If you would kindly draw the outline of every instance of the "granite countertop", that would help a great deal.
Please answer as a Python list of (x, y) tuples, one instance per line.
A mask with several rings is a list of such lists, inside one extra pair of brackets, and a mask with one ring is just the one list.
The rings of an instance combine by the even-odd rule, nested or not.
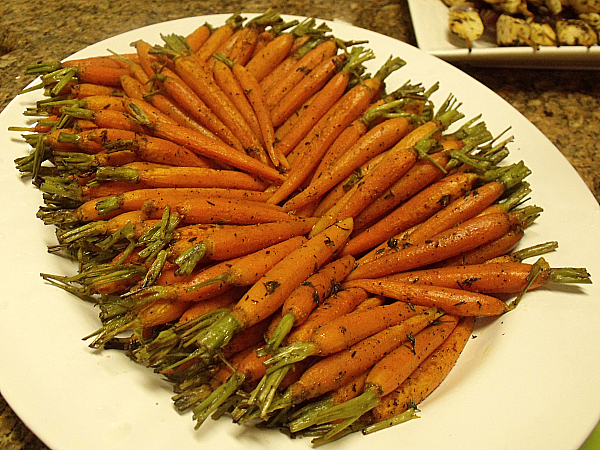
[[(179, 18), (216, 13), (230, 13), (242, 10), (248, 12), (265, 12), (269, 7), (281, 13), (315, 17), (329, 20), (338, 19), (416, 45), (406, 0), (351, 0), (338, 2), (314, 0), (284, 0), (239, 2), (227, 0), (213, 1), (148, 0), (143, 2), (126, 1), (116, 2), (105, 0), (92, 1), (60, 0), (45, 2), (24, 2), (20, 0), (5, 0), (0, 6), (0, 112), (32, 78), (22, 76), (26, 64), (41, 60), (61, 59), (97, 41), (143, 26)], [(460, 68), (493, 90), (517, 109), (550, 139), (576, 169), (596, 198), (600, 201), (600, 157), (600, 75), (593, 71), (491, 69), (468, 67)], [(0, 395), (0, 449), (38, 449), (47, 448), (24, 426)]]

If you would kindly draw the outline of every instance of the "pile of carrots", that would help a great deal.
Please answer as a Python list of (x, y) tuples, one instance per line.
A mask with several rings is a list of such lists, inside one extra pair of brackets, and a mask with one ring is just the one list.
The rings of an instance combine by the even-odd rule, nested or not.
[(419, 404), (443, 381), (466, 345), (477, 317), (502, 315), (514, 309), (526, 291), (559, 283), (591, 283), (585, 268), (550, 268), (541, 255), (556, 248), (556, 241), (520, 249), (519, 242), (543, 209), (528, 204), (530, 171), (523, 162), (503, 164), (511, 138), (493, 137), (479, 117), (458, 123), (464, 118), (453, 96), (436, 106), (429, 97), (438, 89), (408, 82), (392, 91), (386, 85), (386, 77), (404, 67), (403, 59), (391, 57), (372, 75), (363, 64), (375, 57), (363, 42), (342, 41), (313, 19), (287, 22), (269, 10), (249, 21), (237, 13), (217, 28), (205, 23), (188, 36), (164, 35), (161, 44), (134, 41), (132, 53), (32, 65), (27, 72), (38, 76), (45, 97), (25, 113), (38, 118), (31, 128), (17, 128), (33, 150), (14, 163), (45, 195), (37, 217), (56, 228), (57, 243), (48, 250), (73, 257), (78, 269), (72, 276), (42, 275), (46, 281), (100, 307), (101, 328), (87, 336), (93, 348), (120, 349), (172, 382), (176, 410), (192, 410), (197, 428), (209, 417), (230, 416), (237, 424), (253, 421), (325, 444), (352, 432), (369, 433), (416, 417)]

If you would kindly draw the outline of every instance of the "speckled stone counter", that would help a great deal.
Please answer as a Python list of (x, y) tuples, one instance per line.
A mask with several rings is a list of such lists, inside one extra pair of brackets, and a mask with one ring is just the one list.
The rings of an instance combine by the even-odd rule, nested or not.
[[(112, 2), (107, 0), (89, 1), (61, 0), (45, 2), (25, 2), (21, 0), (6, 0), (0, 3), (0, 112), (32, 78), (22, 76), (26, 64), (40, 60), (61, 59), (95, 42), (135, 28), (169, 20), (191, 16), (239, 11), (252, 12), (265, 12), (269, 7), (281, 13), (308, 16), (329, 20), (338, 19), (416, 45), (406, 0), (371, 0), (339, 1), (299, 0), (250, 1), (242, 3), (228, 0), (183, 1), (175, 0), (157, 0)], [(508, 70), (460, 67), (466, 72), (486, 85), (510, 103), (543, 132), (558, 148), (576, 169), (600, 202), (600, 72), (588, 71)], [(47, 448), (19, 420), (1, 396), (0, 398), (0, 449), (43, 449)]]

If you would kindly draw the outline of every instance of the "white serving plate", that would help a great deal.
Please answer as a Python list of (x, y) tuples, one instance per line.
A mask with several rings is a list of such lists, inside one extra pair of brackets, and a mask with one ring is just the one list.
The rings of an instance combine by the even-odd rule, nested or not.
[(600, 44), (588, 48), (581, 46), (542, 47), (537, 51), (529, 47), (497, 47), (493, 36), (485, 35), (479, 40), (474, 42), (470, 53), (463, 40), (451, 34), (448, 25), (448, 9), (441, 0), (408, 0), (409, 8), (418, 46), (424, 51), (451, 63), (463, 63), (479, 66), (533, 68), (564, 69), (600, 69)]
[[(0, 274), (0, 388), (3, 396), (30, 429), (54, 450), (65, 449), (249, 449), (312, 448), (309, 439), (292, 440), (280, 433), (234, 425), (227, 418), (207, 422), (196, 432), (190, 414), (179, 415), (172, 407), (170, 386), (150, 370), (135, 364), (119, 351), (92, 351), (81, 338), (99, 327), (97, 310), (57, 288), (45, 284), (39, 276), (41, 272), (70, 275), (76, 272), (71, 263), (47, 252), (45, 246), (55, 244), (53, 229), (34, 217), (41, 202), (41, 194), (19, 176), (12, 161), (30, 150), (8, 127), (28, 123), (21, 113), (39, 98), (35, 93), (16, 97), (0, 115), (0, 212), (1, 269)], [(576, 449), (582, 444), (600, 418), (600, 390), (598, 386), (600, 335), (600, 293), (596, 284), (545, 289), (526, 295), (517, 310), (494, 320), (480, 321), (456, 367), (438, 389), (421, 406), (421, 418), (369, 436), (352, 435), (329, 445), (330, 449), (395, 448), (454, 449)], [(558, 150), (525, 118), (493, 92), (450, 65), (422, 51), (388, 37), (341, 23), (328, 23), (341, 39), (367, 39), (379, 58), (370, 66), (375, 70), (391, 54), (402, 57), (409, 63), (387, 80), (390, 91), (408, 80), (429, 87), (439, 80), (440, 88), (433, 100), (438, 106), (450, 92), (457, 97), (467, 118), (481, 114), (494, 135), (512, 127), (511, 161), (524, 160), (533, 172), (529, 179), (533, 189), (532, 201), (546, 210), (528, 231), (522, 246), (558, 239), (560, 249), (546, 257), (552, 266), (585, 266), (594, 276), (600, 273), (597, 251), (600, 246), (600, 208), (584, 183)], [(160, 33), (186, 34), (206, 21), (217, 26), (229, 16), (215, 15), (167, 22), (138, 29), (90, 46), (72, 57), (106, 54), (108, 49), (123, 53), (131, 51), (130, 43), (140, 38), (152, 43), (160, 43)]]

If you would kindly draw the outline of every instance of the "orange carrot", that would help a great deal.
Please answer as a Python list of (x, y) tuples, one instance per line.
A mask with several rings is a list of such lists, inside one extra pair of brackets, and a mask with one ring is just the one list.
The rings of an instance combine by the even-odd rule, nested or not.
[(352, 52), (349, 60), (345, 67), (339, 72), (320, 90), (316, 93), (293, 125), (283, 137), (282, 135), (276, 145), (278, 153), (286, 155), (290, 154), (298, 145), (303, 145), (302, 142), (309, 142), (307, 136), (316, 125), (324, 118), (343, 95), (346, 90), (352, 74), (360, 65), (365, 60), (370, 59), (371, 55), (368, 51), (363, 55), (360, 48), (355, 48)]
[(440, 315), (436, 309), (427, 311), (407, 319), (399, 324), (388, 328), (362, 340), (346, 349), (322, 359), (305, 371), (300, 380), (288, 388), (279, 400), (274, 401), (272, 409), (277, 409), (317, 397), (338, 388), (350, 379), (370, 368), (387, 354), (400, 346), (409, 339), (412, 334), (416, 334), (423, 329)]
[(176, 203), (159, 199), (150, 199), (143, 203), (142, 210), (151, 218), (160, 218), (165, 207), (169, 206), (181, 216), (183, 222), (188, 224), (203, 223), (251, 224), (292, 220), (297, 218), (279, 209), (275, 209), (265, 203), (242, 199), (203, 196), (194, 198), (190, 197), (185, 198)]
[(445, 167), (450, 159), (449, 154), (443, 150), (430, 155), (436, 164), (428, 160), (419, 160), (415, 164), (405, 175), (400, 178), (374, 201), (358, 214), (355, 220), (357, 224), (357, 234), (365, 230), (402, 203), (408, 200), (433, 183), (440, 180), (444, 175), (437, 166)]
[(64, 107), (60, 109), (62, 113), (70, 117), (92, 121), (97, 128), (114, 128), (143, 133), (147, 131), (145, 127), (133, 121), (129, 116), (122, 112), (110, 110), (98, 110), (94, 111), (81, 108)]
[(216, 169), (220, 167), (217, 164), (192, 152), (185, 147), (170, 141), (147, 135), (137, 135), (133, 140), (123, 140), (104, 145), (109, 149), (121, 148), (133, 151), (141, 160), (155, 163), (181, 167), (195, 167), (199, 168)]
[(57, 233), (58, 241), (64, 243), (70, 243), (80, 239), (103, 235), (108, 235), (117, 232), (129, 224), (138, 224), (148, 219), (147, 216), (140, 211), (131, 211), (118, 215), (111, 219), (96, 221), (76, 228), (63, 231)]
[(458, 266), (474, 264), (479, 264), (508, 254), (516, 248), (524, 235), (524, 227), (517, 227), (510, 230), (504, 235), (497, 239), (474, 249), (460, 254), (452, 258), (442, 261), (439, 265), (446, 266)]
[(243, 147), (239, 140), (203, 100), (199, 98), (189, 86), (180, 78), (175, 73), (163, 67), (157, 75), (157, 78), (170, 96), (175, 100), (175, 102), (195, 120), (225, 143), (242, 152)]
[(134, 325), (147, 328), (168, 323), (179, 319), (191, 305), (189, 303), (179, 302), (173, 302), (166, 300), (157, 300), (144, 307), (137, 315), (134, 321)]
[(228, 65), (224, 61), (217, 60), (213, 69), (213, 75), (218, 85), (229, 98), (242, 115), (250, 127), (257, 138), (262, 139), (262, 132), (255, 113), (242, 88)]
[(429, 356), (424, 360), (408, 379), (392, 392), (382, 397), (381, 402), (370, 411), (367, 417), (360, 420), (381, 424), (377, 427), (370, 427), (362, 432), (369, 433), (384, 426), (381, 422), (391, 419), (414, 405), (418, 405), (441, 384), (455, 364), (467, 343), (473, 329), (473, 318), (461, 318), (455, 328), (444, 342)]
[(184, 235), (181, 227), (179, 231), (178, 240), (172, 244), (170, 250), (176, 263), (180, 266), (182, 273), (189, 273), (198, 261), (205, 258), (220, 261), (230, 259), (254, 252), (292, 237), (306, 234), (314, 223), (315, 219), (298, 219), (286, 221), (254, 224), (253, 225), (217, 226), (213, 228), (202, 230), (202, 234)]
[[(252, 200), (255, 191), (251, 191), (211, 188), (150, 188), (146, 189), (137, 189), (125, 192), (121, 194), (98, 198), (86, 202), (80, 207), (81, 211), (64, 212), (64, 219), (80, 217), (84, 218), (88, 216), (105, 219), (109, 217), (101, 217), (110, 213), (112, 218), (114, 211), (121, 212), (136, 210), (141, 210), (145, 202), (152, 199), (161, 199), (162, 202), (177, 204), (188, 198), (198, 198), (204, 200), (218, 196), (222, 198), (232, 198), (236, 199), (245, 198)], [(96, 211), (94, 214), (90, 211)]]
[(374, 76), (357, 85), (344, 95), (326, 116), (322, 118), (319, 122), (296, 147), (300, 151), (289, 175), (282, 185), (275, 191), (268, 203), (278, 204), (284, 200), (302, 184), (318, 164), (321, 158), (333, 142), (346, 127), (363, 114), (379, 91), (387, 76), (405, 64), (401, 59), (389, 59)]
[(323, 35), (311, 35), (313, 34), (296, 39), (290, 50), (289, 55), (275, 67), (262, 79), (260, 83), (263, 90), (266, 94), (271, 89), (291, 72), (301, 58), (321, 43), (327, 38)]
[(369, 300), (365, 290), (358, 288), (350, 288), (348, 289), (342, 289), (337, 291), (329, 297), (314, 310), (310, 314), (305, 321), (295, 328), (289, 335), (287, 339), (287, 344), (308, 339), (317, 329), (335, 319), (356, 309), (361, 305)]
[(271, 116), (274, 126), (279, 126), (303, 104), (307, 100), (314, 94), (320, 90), (343, 66), (348, 61), (349, 54), (343, 53), (325, 59), (312, 70), (294, 86), (287, 93), (280, 101), (272, 104), (271, 111)]
[(483, 185), (478, 187), (464, 196), (457, 199), (422, 224), (406, 238), (406, 242), (413, 244), (423, 241), (434, 235), (446, 230), (453, 226), (482, 212), (502, 195), (505, 191), (521, 182), (530, 172), (522, 163), (519, 163), (504, 174), (496, 181), (492, 181)]
[(193, 52), (197, 52), (206, 42), (212, 33), (211, 27), (205, 22), (204, 24), (198, 27), (193, 31), (185, 37), (186, 41), (190, 48)]
[[(293, 210), (303, 206), (308, 202), (320, 197), (369, 160), (393, 146), (409, 132), (412, 127), (409, 120), (403, 116), (386, 120), (374, 126), (351, 147), (337, 159), (334, 165), (328, 170), (315, 174), (315, 180), (305, 189), (286, 203), (284, 207), (289, 210)], [(377, 114), (371, 109), (361, 117), (362, 121), (367, 123), (371, 121), (369, 113)]]
[(293, 327), (304, 322), (312, 311), (326, 298), (336, 291), (339, 284), (352, 269), (355, 261), (353, 257), (344, 257), (335, 260), (323, 267), (295, 289), (283, 303), (280, 319), (274, 322), (277, 326), (269, 333), (267, 344), (264, 350), (270, 353), (276, 349)]
[(419, 224), (440, 210), (454, 199), (458, 198), (468, 191), (479, 178), (475, 173), (458, 173), (446, 177), (417, 193), (381, 220), (352, 238), (344, 249), (344, 253), (358, 255), (402, 233), (415, 225)]
[(379, 306), (359, 311), (354, 311), (337, 318), (315, 330), (306, 340), (298, 341), (277, 350), (275, 354), (265, 361), (269, 372), (303, 359), (311, 355), (326, 356), (339, 352), (368, 337), (380, 332), (389, 327), (397, 325), (408, 318), (425, 312), (427, 308), (410, 305), (403, 302), (396, 302), (391, 304)]
[[(512, 294), (519, 293), (532, 289), (536, 289), (551, 283), (589, 282), (589, 275), (584, 269), (570, 268), (552, 268), (546, 265), (539, 265), (515, 262), (488, 262), (488, 263), (459, 266), (455, 266), (406, 272), (390, 275), (386, 280), (410, 284), (461, 289), (468, 291), (490, 294)], [(535, 278), (533, 275), (536, 267)]]
[(411, 345), (402, 345), (398, 347), (375, 364), (367, 377), (363, 393), (349, 401), (320, 411), (315, 419), (316, 424), (329, 423), (335, 423), (340, 420), (346, 419), (315, 441), (315, 443), (325, 443), (331, 440), (351, 423), (380, 403), (383, 396), (389, 394), (405, 381), (419, 365), (424, 360), (438, 348), (456, 327), (459, 318), (445, 315), (438, 324), (434, 324), (417, 333), (411, 341)]
[(186, 302), (190, 307), (184, 312), (179, 320), (181, 324), (189, 322), (217, 309), (225, 308), (233, 306), (241, 297), (247, 289), (241, 287), (237, 289), (231, 289), (217, 296), (196, 302)]
[(511, 227), (511, 220), (508, 214), (497, 213), (473, 218), (420, 244), (413, 245), (382, 252), (373, 259), (359, 260), (356, 269), (348, 275), (347, 280), (354, 280), (367, 277), (376, 278), (403, 271), (425, 266), (451, 257), (491, 241), (505, 234)]
[(311, 29), (310, 24), (305, 21), (297, 26), (290, 33), (282, 33), (272, 39), (260, 50), (255, 53), (245, 66), (259, 82), (285, 59), (288, 55), (297, 36), (299, 36)]
[(249, 286), (255, 283), (269, 270), (286, 256), (306, 242), (306, 238), (299, 235), (252, 253), (218, 263), (188, 277), (181, 282), (163, 286), (152, 286), (138, 292), (136, 296), (140, 298), (151, 299), (161, 299), (174, 301), (191, 302), (204, 301), (222, 294), (237, 286)]
[(60, 115), (60, 111), (61, 107), (65, 106), (77, 108), (81, 108), (94, 111), (103, 110), (110, 110), (124, 112), (126, 111), (124, 104), (125, 98), (121, 96), (109, 95), (92, 95), (79, 99), (54, 100), (38, 102), (38, 111), (46, 111), (51, 114), (56, 114)]
[(289, 294), (301, 283), (329, 259), (349, 235), (352, 229), (352, 219), (335, 224), (310, 240), (288, 255), (271, 269), (256, 283), (251, 287), (246, 296), (242, 298), (230, 312), (215, 322), (197, 340), (199, 354), (210, 354), (227, 343), (236, 333), (271, 315), (279, 309)]
[(282, 175), (275, 169), (257, 160), (238, 151), (222, 142), (207, 137), (199, 132), (180, 126), (174, 126), (162, 123), (150, 122), (146, 126), (152, 131), (153, 135), (163, 138), (184, 146), (193, 152), (202, 156), (234, 167), (248, 173), (263, 177), (269, 180), (280, 181), (283, 179)]
[(275, 25), (282, 22), (282, 18), (278, 14), (271, 11), (268, 11), (256, 17), (247, 22), (244, 27), (240, 29), (240, 34), (233, 45), (227, 56), (231, 60), (238, 64), (245, 66), (252, 56), (257, 45), (259, 36), (267, 27)]
[(276, 86), (265, 93), (267, 100), (267, 106), (271, 109), (282, 100), (285, 95), (299, 82), (304, 78), (305, 74), (312, 70), (323, 60), (336, 54), (338, 49), (337, 43), (333, 40), (329, 39), (320, 44), (297, 61), (293, 68), (290, 70), (289, 75), (279, 81)]
[(112, 68), (121, 68), (122, 66), (117, 59), (111, 56), (96, 56), (92, 57), (77, 59), (71, 59), (61, 62), (61, 66), (64, 68), (75, 67), (77, 68), (90, 65), (94, 66)]
[(367, 162), (357, 169), (350, 175), (343, 180), (335, 187), (328, 192), (322, 200), (318, 202), (314, 208), (313, 215), (317, 217), (323, 217), (326, 213), (335, 211), (335, 205), (339, 203), (341, 208), (341, 201), (345, 195), (371, 171), (375, 168), (380, 161), (384, 159), (385, 154), (380, 154)]
[(214, 30), (210, 36), (200, 48), (194, 53), (203, 61), (207, 61), (218, 49), (222, 44), (224, 42), (231, 37), (235, 31), (241, 26), (245, 19), (238, 13), (236, 13), (227, 19), (225, 23)]
[(81, 65), (77, 66), (77, 71), (76, 76), (79, 81), (85, 83), (90, 83), (119, 88), (121, 87), (120, 80), (120, 76), (129, 73), (127, 69), (120, 67), (104, 67), (92, 64), (87, 65)]
[(162, 188), (166, 187), (179, 188), (227, 188), (263, 191), (266, 187), (263, 181), (246, 173), (237, 171), (220, 169), (213, 169), (202, 167), (181, 167), (169, 166), (156, 168), (138, 169), (123, 167), (100, 167), (96, 172), (96, 181), (126, 181), (134, 184), (142, 183), (147, 187)]
[[(411, 132), (385, 153), (384, 158), (357, 184), (348, 192), (344, 196), (335, 207), (323, 215), (321, 223), (314, 227), (316, 231), (338, 217), (355, 217), (397, 180), (412, 168), (419, 157), (431, 160), (428, 156), (428, 152), (437, 141), (430, 138), (431, 134), (441, 126), (446, 126), (454, 121), (459, 115), (453, 110), (442, 116), (437, 120), (422, 125)], [(445, 168), (439, 167), (443, 173)], [(425, 134), (423, 138), (417, 139)]]
[(240, 142), (245, 150), (255, 152), (259, 157), (262, 147), (261, 143), (254, 136), (250, 128), (240, 113), (221, 89), (215, 81), (211, 73), (206, 70), (197, 59), (195, 54), (186, 53), (185, 49), (179, 49), (177, 40), (170, 40), (166, 41), (177, 51), (182, 52), (173, 59), (176, 72), (181, 78), (195, 93), (219, 118), (231, 131)]
[(122, 95), (122, 90), (114, 87), (91, 83), (77, 83), (69, 86), (70, 95), (76, 98), (82, 99), (89, 96), (98, 95)]
[(231, 67), (233, 73), (237, 81), (244, 92), (253, 110), (259, 126), (262, 139), (266, 148), (267, 153), (272, 164), (276, 167), (282, 165), (286, 166), (285, 159), (282, 155), (276, 153), (274, 147), (275, 138), (273, 125), (269, 111), (266, 106), (265, 99), (258, 83), (256, 80), (245, 67), (237, 63), (223, 59), (217, 53), (216, 57), (222, 60)]
[(501, 300), (493, 296), (461, 289), (435, 286), (425, 286), (417, 284), (411, 284), (387, 278), (375, 278), (373, 279), (353, 280), (347, 285), (353, 287), (359, 287), (371, 293), (381, 295), (401, 301), (421, 306), (438, 307), (451, 314), (456, 314), (462, 316), (495, 316), (500, 315), (510, 310), (509, 306)]

